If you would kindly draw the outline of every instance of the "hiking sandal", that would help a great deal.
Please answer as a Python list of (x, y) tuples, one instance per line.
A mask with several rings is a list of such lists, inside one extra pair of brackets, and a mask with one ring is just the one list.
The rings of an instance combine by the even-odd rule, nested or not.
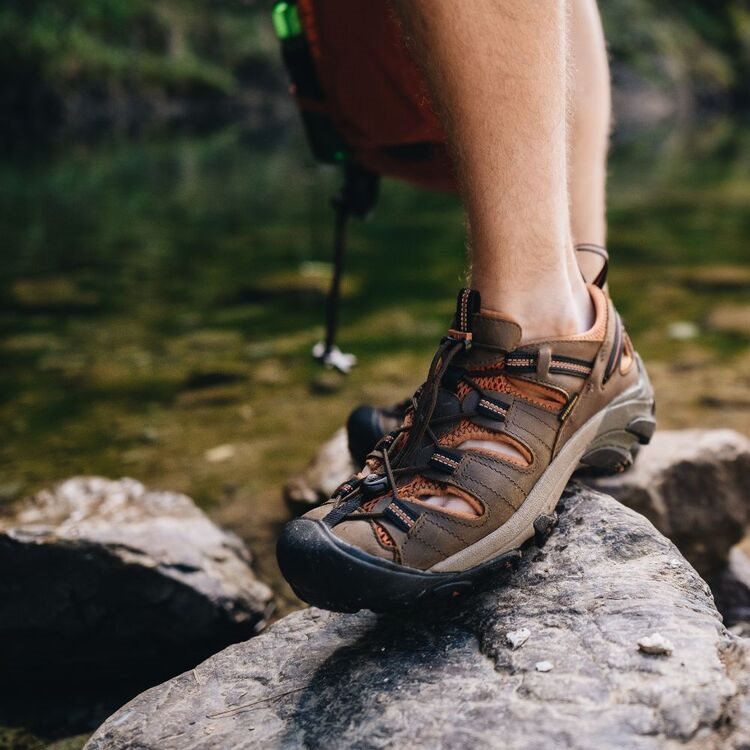
[(336, 611), (355, 611), (365, 608), (380, 612), (428, 604), (465, 593), (515, 563), (529, 539), (544, 540), (551, 530), (554, 509), (573, 471), (581, 464), (603, 471), (622, 471), (631, 461), (635, 447), (649, 441), (655, 427), (653, 390), (610, 299), (596, 284), (589, 287), (596, 313), (594, 326), (585, 334), (523, 344), (521, 326), (481, 307), (477, 291), (461, 289), (454, 324), (440, 345), (425, 382), (413, 398), (401, 425), (383, 438), (368, 456), (364, 470), (339, 487), (330, 501), (286, 525), (277, 547), (280, 569), (299, 597), (311, 604)]
[[(367, 455), (383, 436), (400, 425), (411, 402), (411, 398), (388, 407), (377, 407), (370, 405), (361, 405), (350, 413), (346, 426), (349, 450), (355, 466), (363, 466)], [(609, 256), (606, 248), (596, 244), (580, 243), (575, 248), (581, 273), (586, 284), (593, 284), (602, 289), (606, 288), (609, 263)]]

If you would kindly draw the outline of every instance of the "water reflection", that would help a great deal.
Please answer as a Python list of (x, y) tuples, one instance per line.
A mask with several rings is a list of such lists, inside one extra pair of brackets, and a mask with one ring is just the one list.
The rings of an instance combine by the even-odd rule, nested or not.
[[(320, 335), (328, 265), (330, 217), (327, 197), (336, 189), (336, 174), (313, 166), (297, 130), (258, 139), (232, 128), (210, 136), (112, 142), (70, 147), (54, 157), (0, 165), (0, 233), (2, 245), (0, 325), (3, 368), (0, 372), (0, 497), (7, 499), (74, 472), (135, 476), (151, 484), (187, 491), (240, 531), (258, 551), (263, 574), (281, 588), (270, 553), (276, 527), (287, 513), (279, 499), (279, 485), (344, 418), (351, 406), (361, 400), (394, 401), (420, 382), (430, 351), (445, 324), (463, 274), (461, 212), (455, 198), (388, 182), (374, 219), (354, 228), (345, 282), (342, 346), (359, 354), (361, 365), (347, 381), (323, 377), (309, 359), (309, 347)], [(749, 307), (750, 265), (745, 246), (750, 235), (750, 127), (719, 120), (691, 130), (668, 128), (639, 134), (615, 145), (611, 168), (611, 249), (614, 261), (613, 293), (655, 377), (663, 426), (727, 424), (747, 430), (750, 413)]]

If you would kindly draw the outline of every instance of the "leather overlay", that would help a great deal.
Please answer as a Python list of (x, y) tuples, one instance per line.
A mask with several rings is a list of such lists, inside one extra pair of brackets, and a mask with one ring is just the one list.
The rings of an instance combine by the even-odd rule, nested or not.
[[(333, 514), (332, 532), (349, 543), (357, 545), (369, 553), (422, 571), (475, 543), (501, 527), (517, 512), (550, 464), (581, 426), (639, 380), (639, 367), (628, 364), (638, 359), (628, 352), (629, 340), (609, 298), (596, 286), (589, 287), (598, 314), (591, 331), (573, 337), (536, 341), (521, 346), (522, 332), (518, 324), (487, 311), (474, 312), (478, 298), (461, 291), (451, 334), (442, 341), (424, 385), (420, 389), (401, 426), (369, 456), (368, 465), (377, 475), (370, 483), (380, 491), (380, 477), (384, 486), (379, 497), (365, 497), (366, 487), (352, 484), (354, 491), (306, 514), (308, 518), (323, 518), (343, 507), (344, 519)], [(425, 502), (432, 495), (466, 498), (476, 514), (450, 512)], [(460, 447), (468, 440), (503, 442), (517, 448), (520, 458), (485, 449)]]

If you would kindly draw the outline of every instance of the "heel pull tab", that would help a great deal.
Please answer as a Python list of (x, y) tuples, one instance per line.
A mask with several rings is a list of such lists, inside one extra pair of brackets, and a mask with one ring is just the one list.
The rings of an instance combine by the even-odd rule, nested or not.
[(481, 307), (481, 298), (478, 291), (468, 288), (462, 288), (457, 295), (457, 303), (456, 312), (452, 326), (448, 333), (448, 337), (456, 341), (462, 341), (467, 349), (471, 347), (473, 333), (472, 335), (473, 316), (478, 313)]
[(575, 252), (585, 252), (598, 255), (602, 260), (603, 265), (594, 279), (589, 279), (582, 273), (584, 280), (587, 284), (592, 284), (603, 290), (607, 282), (609, 259), (608, 251), (602, 246), (589, 243), (575, 245)]

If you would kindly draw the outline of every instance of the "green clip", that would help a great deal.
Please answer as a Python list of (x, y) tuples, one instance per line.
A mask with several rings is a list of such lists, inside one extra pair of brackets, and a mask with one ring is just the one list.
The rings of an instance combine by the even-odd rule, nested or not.
[(275, 32), (280, 40), (284, 40), (296, 37), (302, 34), (302, 26), (296, 4), (283, 0), (279, 0), (274, 6), (272, 13), (272, 20)]

